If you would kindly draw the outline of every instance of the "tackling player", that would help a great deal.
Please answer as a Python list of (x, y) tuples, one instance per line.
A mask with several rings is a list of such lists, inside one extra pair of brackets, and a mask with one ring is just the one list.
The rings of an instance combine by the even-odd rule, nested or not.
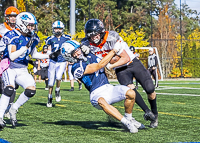
[[(135, 92), (128, 87), (123, 85), (114, 86), (110, 84), (109, 83), (107, 78), (103, 67), (107, 64), (116, 53), (120, 52), (120, 47), (116, 45), (108, 54), (108, 55), (103, 58), (102, 60), (93, 54), (89, 53), (86, 58), (82, 52), (80, 48), (80, 44), (78, 42), (74, 41), (66, 41), (62, 46), (62, 50), (68, 61), (73, 61), (75, 62), (73, 66), (72, 67), (72, 74), (74, 75), (75, 79), (79, 79), (84, 84), (86, 88), (90, 93), (90, 101), (93, 106), (98, 109), (103, 111), (110, 116), (122, 122), (122, 123), (131, 133), (135, 133), (138, 132), (138, 128), (144, 128), (144, 125), (138, 122), (133, 118), (132, 117), (132, 111), (135, 101)], [(125, 116), (121, 115), (121, 113), (113, 106), (111, 105), (122, 100), (125, 100), (124, 104), (125, 110)]]
[[(117, 76), (117, 78), (120, 84), (128, 86), (136, 92), (136, 102), (143, 110), (145, 112), (144, 117), (145, 120), (150, 120), (151, 122), (149, 126), (153, 128), (158, 126), (158, 116), (156, 100), (156, 95), (154, 86), (151, 78), (150, 75), (146, 69), (143, 65), (130, 50), (126, 42), (124, 42), (117, 32), (113, 31), (105, 31), (103, 23), (98, 19), (89, 19), (85, 25), (85, 32), (86, 38), (82, 39), (82, 44), (87, 45), (88, 46), (83, 47), (82, 45), (82, 51), (86, 54), (90, 51), (100, 58), (103, 58), (110, 51), (111, 51), (116, 44), (122, 47), (123, 47), (123, 51), (117, 55), (120, 57), (118, 61), (116, 63), (112, 64), (108, 64), (107, 69), (115, 68), (115, 72)], [(140, 84), (146, 92), (148, 96), (148, 100), (151, 106), (151, 112), (143, 100), (141, 96), (137, 91), (133, 83), (133, 77), (137, 78), (136, 79)]]
[(35, 82), (31, 74), (29, 74), (27, 68), (29, 60), (29, 55), (31, 55), (33, 59), (34, 58), (39, 59), (54, 58), (59, 53), (53, 53), (50, 55), (45, 55), (37, 52), (36, 46), (39, 42), (39, 38), (35, 32), (36, 30), (37, 32), (37, 21), (34, 15), (30, 13), (26, 12), (23, 12), (16, 16), (16, 24), (19, 29), (19, 32), (18, 30), (14, 30), (10, 31), (4, 35), (4, 41), (6, 44), (6, 48), (4, 53), (4, 57), (6, 60), (6, 58), (10, 60), (8, 68), (4, 70), (2, 74), (2, 78), (4, 82), (4, 92), (1, 97), (0, 100), (0, 129), (4, 128), (5, 124), (5, 121), (3, 120), (3, 116), (6, 109), (8, 105), (10, 98), (14, 91), (15, 86), (15, 82), (22, 87), (25, 91), (20, 94), (19, 97), (16, 102), (12, 104), (11, 108), (9, 110), (10, 116), (10, 120), (13, 127), (15, 127), (17, 123), (16, 115), (18, 108), (28, 101), (29, 99), (35, 95), (36, 91)]
[[(52, 107), (52, 95), (53, 87), (55, 83), (55, 79), (56, 81), (56, 87), (55, 91), (56, 101), (57, 102), (61, 101), (60, 91), (60, 87), (62, 76), (66, 68), (66, 65), (67, 63), (60, 53), (60, 55), (54, 59), (51, 59), (49, 63), (48, 73), (49, 85), (49, 93), (48, 98), (47, 107)], [(63, 34), (64, 30), (64, 24), (60, 21), (55, 21), (52, 25), (53, 35), (49, 37), (45, 40), (46, 44), (46, 45), (50, 46), (48, 48), (48, 53), (59, 51), (60, 51), (60, 48), (63, 43), (68, 40), (71, 40), (71, 37), (68, 35)]]

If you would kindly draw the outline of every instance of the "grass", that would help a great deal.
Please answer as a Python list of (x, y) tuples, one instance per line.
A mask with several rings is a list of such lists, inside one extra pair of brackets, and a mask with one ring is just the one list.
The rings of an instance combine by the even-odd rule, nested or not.
[[(15, 129), (12, 128), (8, 119), (6, 119), (7, 125), (0, 133), (0, 137), (10, 142), (17, 143), (54, 143), (58, 142), (62, 143), (71, 142), (91, 143), (122, 142), (174, 142), (195, 142), (200, 141), (199, 131), (200, 115), (199, 111), (200, 107), (199, 101), (200, 97), (198, 96), (190, 96), (172, 95), (176, 93), (181, 94), (191, 94), (200, 95), (200, 81), (159, 81), (160, 86), (156, 92), (161, 93), (169, 93), (170, 95), (157, 94), (157, 100), (159, 115), (159, 124), (158, 128), (154, 129), (147, 127), (151, 122), (143, 120), (143, 111), (136, 105), (134, 106), (133, 115), (137, 120), (141, 122), (146, 126), (146, 130), (139, 130), (139, 133), (134, 134), (124, 131), (120, 123), (112, 119), (112, 122), (108, 122), (109, 120), (107, 115), (102, 110), (98, 110), (91, 105), (89, 101), (89, 92), (84, 88), (80, 91), (78, 91), (78, 84), (75, 82), (75, 91), (71, 92), (66, 90), (71, 88), (69, 82), (63, 82), (61, 85), (61, 90), (62, 102), (57, 103), (53, 101), (54, 105), (51, 109), (46, 107), (48, 92), (44, 90), (44, 83), (37, 83), (37, 94), (21, 107), (17, 113), (18, 125)], [(115, 103), (114, 105), (123, 115), (124, 113), (123, 102)], [(147, 104), (149, 106), (146, 95), (143, 91), (141, 87), (139, 87), (139, 91)], [(17, 91), (17, 97), (24, 90), (20, 87)], [(168, 89), (171, 87), (183, 87), (176, 89)], [(113, 84), (119, 84), (115, 82), (110, 82)], [(186, 89), (188, 88), (198, 88), (196, 89)]]

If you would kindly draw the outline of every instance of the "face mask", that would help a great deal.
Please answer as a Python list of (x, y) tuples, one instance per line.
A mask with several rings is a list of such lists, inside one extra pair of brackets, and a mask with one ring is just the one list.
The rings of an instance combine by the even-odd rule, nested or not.
[(93, 41), (95, 44), (99, 43), (100, 39), (96, 39)]

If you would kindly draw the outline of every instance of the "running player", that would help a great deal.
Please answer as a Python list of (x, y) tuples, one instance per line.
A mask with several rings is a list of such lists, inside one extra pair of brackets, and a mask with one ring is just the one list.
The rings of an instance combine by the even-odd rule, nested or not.
[[(111, 58), (121, 50), (119, 46), (115, 46), (110, 52), (107, 56), (105, 56), (102, 60), (93, 54), (89, 53), (87, 57), (84, 56), (80, 48), (80, 44), (78, 42), (74, 41), (66, 41), (61, 47), (65, 49), (62, 51), (66, 51), (65, 55), (68, 56), (68, 61), (70, 57), (72, 62), (73, 60), (75, 63), (72, 67), (72, 74), (74, 75), (75, 79), (79, 79), (84, 84), (86, 88), (90, 93), (90, 101), (93, 106), (98, 109), (103, 111), (110, 116), (122, 122), (123, 125), (127, 128), (128, 128), (131, 133), (135, 133), (138, 132), (138, 128), (144, 128), (144, 125), (138, 122), (133, 118), (132, 117), (132, 110), (134, 105), (135, 99), (135, 92), (128, 87), (123, 85), (114, 86), (110, 84), (109, 83), (107, 78), (103, 67), (111, 60)], [(121, 113), (113, 106), (111, 105), (122, 100), (125, 100), (124, 104), (125, 110), (125, 116), (121, 115)]]
[[(86, 55), (90, 51), (100, 58), (103, 58), (107, 53), (113, 49), (114, 45), (118, 45), (122, 47), (123, 47), (123, 51), (119, 54), (120, 58), (119, 59), (116, 63), (112, 64), (108, 64), (107, 68), (112, 69), (110, 68), (115, 68), (115, 73), (116, 71), (117, 78), (120, 84), (128, 86), (136, 92), (136, 102), (143, 110), (145, 112), (144, 117), (145, 120), (150, 120), (151, 122), (149, 126), (153, 128), (158, 126), (158, 116), (156, 100), (156, 95), (154, 86), (151, 78), (150, 75), (146, 69), (143, 65), (130, 50), (126, 42), (124, 42), (117, 32), (113, 31), (105, 31), (103, 23), (98, 19), (89, 19), (85, 25), (85, 32), (86, 38), (82, 39), (82, 44), (86, 45), (88, 45), (84, 47), (82, 46), (82, 50)], [(146, 92), (148, 96), (148, 100), (151, 106), (151, 112), (143, 100), (141, 96), (137, 91), (133, 83), (133, 77), (137, 78), (136, 79), (140, 84)]]
[[(55, 90), (56, 102), (60, 102), (61, 100), (60, 91), (60, 87), (62, 76), (66, 68), (67, 61), (66, 63), (65, 59), (61, 56), (63, 55), (59, 55), (57, 58), (53, 59), (50, 60), (49, 65), (48, 71), (49, 87), (49, 93), (48, 98), (47, 107), (52, 107), (52, 97), (53, 87), (55, 83), (55, 79), (56, 81), (56, 88)], [(59, 51), (62, 44), (64, 42), (71, 39), (72, 38), (68, 35), (63, 34), (64, 30), (64, 24), (60, 21), (55, 21), (52, 25), (53, 35), (47, 38), (45, 41), (48, 46), (48, 53)]]
[(2, 76), (2, 78), (4, 82), (4, 92), (1, 97), (0, 100), (0, 129), (4, 128), (5, 124), (5, 121), (3, 120), (3, 116), (6, 109), (8, 105), (10, 98), (14, 91), (15, 86), (15, 82), (22, 87), (25, 91), (20, 94), (19, 97), (15, 103), (13, 103), (9, 110), (10, 116), (10, 120), (13, 127), (15, 127), (17, 123), (16, 115), (18, 108), (28, 101), (29, 99), (35, 95), (36, 91), (35, 82), (31, 74), (29, 74), (27, 69), (29, 57), (30, 54), (33, 58), (39, 59), (54, 58), (59, 54), (57, 53), (52, 53), (51, 55), (47, 55), (43, 54), (37, 52), (36, 46), (39, 42), (39, 38), (35, 32), (37, 29), (37, 21), (34, 15), (28, 12), (23, 12), (16, 16), (16, 24), (19, 29), (19, 31), (14, 29), (15, 30), (10, 31), (4, 35), (4, 40), (6, 44), (6, 48), (4, 54), (4, 58), (9, 58), (10, 62), (9, 67), (3, 71)]

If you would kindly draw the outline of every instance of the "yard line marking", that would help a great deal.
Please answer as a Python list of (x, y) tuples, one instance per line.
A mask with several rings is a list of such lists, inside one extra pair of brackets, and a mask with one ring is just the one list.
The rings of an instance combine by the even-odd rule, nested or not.
[(157, 93), (156, 91), (156, 95), (173, 95), (186, 96), (200, 96), (200, 95), (192, 94), (180, 94), (166, 93)]
[[(157, 112), (160, 114), (174, 116), (187, 118), (200, 119), (200, 117), (186, 115), (182, 115), (170, 113), (164, 112)], [(88, 102), (76, 101), (71, 100), (61, 99), (61, 101), (70, 102), (74, 103), (87, 104), (92, 104)], [(124, 109), (124, 107), (122, 106), (115, 106), (113, 107)], [(143, 112), (144, 111), (140, 109), (136, 109), (132, 108), (134, 109), (132, 110), (139, 111)], [(46, 98), (48, 97), (38, 96), (37, 97), (42, 98)], [(63, 107), (66, 105), (61, 106), (63, 105), (61, 104), (58, 105), (62, 105), (59, 107)]]
[(157, 90), (161, 90), (172, 89), (195, 89), (200, 90), (200, 88), (196, 88), (186, 87), (177, 87), (163, 86), (158, 86), (163, 88), (156, 88), (156, 92)]

